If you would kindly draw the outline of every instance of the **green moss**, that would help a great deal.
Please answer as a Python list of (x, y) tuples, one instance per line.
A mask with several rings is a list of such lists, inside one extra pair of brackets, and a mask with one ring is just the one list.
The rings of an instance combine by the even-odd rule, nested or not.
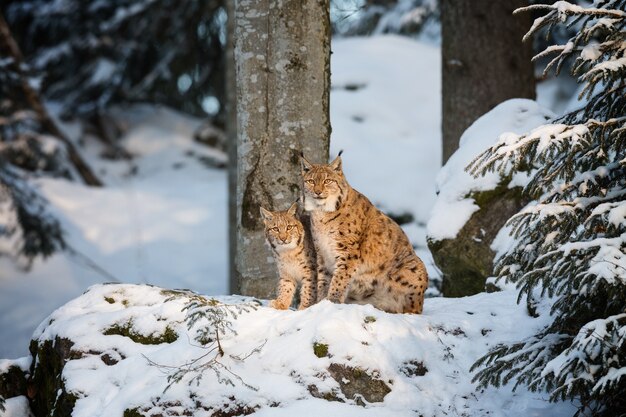
[(487, 207), (494, 200), (501, 197), (506, 194), (511, 195), (511, 194), (521, 200), (522, 196), (522, 187), (517, 187), (509, 188), (511, 177), (507, 176), (501, 180), (495, 188), (491, 190), (484, 190), (477, 192), (473, 192), (467, 195), (466, 198), (470, 198), (474, 200), (476, 204), (482, 209)]
[(371, 323), (376, 322), (376, 317), (372, 316), (367, 316), (364, 318), (364, 322), (367, 323)]
[(313, 345), (313, 350), (315, 355), (319, 358), (327, 357), (328, 355), (328, 344), (324, 344), (315, 342)]
[(105, 297), (107, 296), (104, 297), (105, 301), (106, 301), (110, 304), (114, 304), (115, 302), (115, 300), (111, 297)]
[(168, 325), (162, 334), (158, 334), (144, 335), (136, 331), (133, 327), (133, 321), (130, 320), (122, 324), (116, 323), (103, 332), (104, 335), (118, 335), (130, 338), (132, 340), (136, 343), (147, 345), (153, 345), (165, 343), (172, 343), (177, 340), (178, 336), (174, 330)]

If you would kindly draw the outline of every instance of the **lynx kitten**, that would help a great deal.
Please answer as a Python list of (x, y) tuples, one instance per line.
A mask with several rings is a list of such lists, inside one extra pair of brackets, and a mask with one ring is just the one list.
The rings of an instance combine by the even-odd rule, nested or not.
[(266, 239), (272, 249), (273, 255), (276, 261), (279, 274), (278, 293), (276, 299), (270, 302), (270, 306), (277, 309), (288, 309), (291, 304), (297, 284), (301, 284), (299, 309), (307, 308), (316, 302), (315, 257), (312, 252), (312, 246), (305, 232), (303, 225), (296, 216), (297, 204), (295, 203), (286, 211), (268, 211), (261, 206), (260, 210), (265, 226)]
[(396, 223), (380, 211), (364, 196), (349, 185), (342, 171), (341, 154), (330, 164), (311, 164), (301, 155), (304, 198), (304, 209), (311, 213), (311, 229), (317, 255), (318, 280), (317, 285), (318, 300), (325, 297), (331, 301), (373, 305), (382, 310), (395, 313), (421, 313), (428, 280), (427, 272), (423, 263), (416, 255), (406, 235)]

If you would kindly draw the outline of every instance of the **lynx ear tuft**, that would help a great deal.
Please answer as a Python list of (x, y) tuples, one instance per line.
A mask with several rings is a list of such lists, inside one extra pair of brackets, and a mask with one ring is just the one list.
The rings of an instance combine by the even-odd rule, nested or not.
[(330, 167), (334, 170), (336, 171), (340, 171), (342, 170), (342, 166), (341, 155), (343, 152), (343, 150), (341, 150), (335, 159), (330, 163)]
[(273, 214), (269, 211), (262, 207), (260, 207), (260, 211), (262, 218), (266, 221), (268, 221), (272, 219), (273, 218)]
[(308, 161), (305, 159), (303, 151), (302, 153), (301, 151), (300, 156), (302, 171), (305, 173), (311, 170), (312, 166), (312, 164)]
[(296, 202), (294, 202), (287, 211), (289, 215), (294, 216), (295, 216), (297, 211), (298, 205), (298, 203)]

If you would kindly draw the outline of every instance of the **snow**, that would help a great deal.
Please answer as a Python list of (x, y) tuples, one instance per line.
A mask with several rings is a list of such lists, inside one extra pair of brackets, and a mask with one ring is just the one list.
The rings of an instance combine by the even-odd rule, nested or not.
[(28, 398), (24, 396), (20, 396), (7, 399), (5, 405), (6, 411), (1, 415), (4, 417), (28, 417), (32, 416), (29, 406)]
[(112, 77), (116, 70), (116, 66), (114, 62), (108, 59), (101, 58), (96, 62), (94, 71), (89, 81), (88, 82), (92, 84), (97, 84), (108, 81)]
[[(220, 384), (209, 370), (197, 383), (189, 384), (189, 377), (164, 392), (167, 383), (165, 369), (149, 365), (148, 360), (164, 366), (181, 366), (208, 352), (193, 341), (198, 324), (188, 330), (184, 322), (186, 297), (164, 302), (168, 296), (157, 287), (124, 284), (94, 286), (85, 294), (55, 311), (37, 330), (35, 335), (40, 341), (63, 337), (74, 341), (73, 351), (89, 352), (81, 358), (68, 362), (62, 372), (66, 387), (79, 397), (73, 412), (74, 417), (91, 417), (121, 415), (125, 409), (152, 405), (154, 411), (170, 401), (179, 403), (181, 409), (192, 408), (195, 416), (209, 415), (200, 407), (237, 402), (258, 409), (254, 416), (306, 415), (379, 416), (409, 415), (416, 411), (425, 416), (463, 415), (468, 416), (526, 416), (533, 412), (542, 415), (564, 416), (572, 413), (573, 407), (549, 403), (539, 394), (530, 395), (522, 389), (512, 392), (509, 388), (476, 392), (468, 367), (496, 343), (523, 338), (545, 325), (544, 319), (533, 319), (515, 301), (516, 291), (478, 295), (454, 300), (436, 298), (426, 300), (424, 315), (397, 315), (384, 313), (370, 306), (338, 305), (325, 301), (302, 311), (279, 311), (264, 306), (240, 315), (232, 323), (236, 334), (227, 334), (220, 338), (225, 355), (218, 360), (244, 383), (234, 380), (234, 385)], [(306, 387), (313, 384), (322, 392), (333, 390), (340, 396), (337, 382), (329, 377), (327, 369), (332, 362), (360, 369), (385, 381), (392, 388), (381, 403), (370, 403), (364, 408), (345, 398), (343, 403), (312, 398)], [(175, 342), (143, 346), (123, 336), (102, 334), (111, 325), (130, 322), (136, 332), (147, 335), (160, 333), (169, 325), (179, 336)], [(423, 376), (406, 374), (402, 368), (410, 361), (422, 363), (427, 371)], [(327, 344), (329, 356), (319, 358), (313, 352), (314, 342)], [(99, 357), (105, 352), (115, 356), (120, 361), (108, 366)], [(242, 298), (230, 297), (220, 301), (241, 304)]]
[[(464, 170), (472, 160), (498, 140), (505, 141), (527, 132), (538, 126), (543, 125), (554, 116), (552, 112), (543, 108), (534, 101), (525, 99), (511, 99), (500, 104), (474, 122), (461, 136), (459, 149), (453, 154), (437, 175), (436, 183), (439, 193), (435, 203), (427, 226), (428, 236), (434, 240), (453, 239), (475, 211), (479, 209), (470, 193), (495, 189), (503, 180), (497, 172), (491, 172), (475, 178)], [(526, 181), (519, 176), (514, 179), (513, 185), (524, 185)]]

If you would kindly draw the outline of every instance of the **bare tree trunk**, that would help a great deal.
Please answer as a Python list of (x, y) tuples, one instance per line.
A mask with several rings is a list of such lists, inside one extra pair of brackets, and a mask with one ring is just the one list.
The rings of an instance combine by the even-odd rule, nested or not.
[(327, 162), (330, 132), (329, 111), (330, 64), (330, 37), (329, 0), (285, 0), (280, 3), (272, 0), (236, 0), (235, 59), (237, 70), (237, 246), (234, 272), (240, 293), (266, 298), (273, 294), (277, 281), (277, 274), (269, 249), (264, 242), (263, 224), (260, 218), (259, 206), (282, 211), (299, 198), (301, 184), (298, 153), (302, 150), (310, 161)]
[(16, 73), (20, 78), (21, 91), (25, 101), (32, 111), (36, 113), (41, 124), (46, 131), (59, 139), (65, 144), (69, 158), (79, 174), (88, 185), (95, 186), (102, 186), (101, 182), (82, 158), (72, 143), (58, 127), (50, 116), (36, 91), (31, 87), (26, 76), (22, 70), (23, 60), (23, 56), (19, 48), (12, 35), (4, 16), (0, 12), (0, 50), (8, 54), (14, 60)]
[(521, 39), (531, 25), (531, 13), (512, 16), (513, 10), (528, 4), (528, 0), (441, 0), (442, 38), (443, 152), (444, 164), (458, 147), (460, 136), (476, 119), (506, 99), (515, 98), (535, 98), (535, 85), (532, 58), (531, 41), (523, 45)]
[(239, 292), (238, 285), (238, 277), (236, 273), (235, 260), (237, 253), (237, 140), (236, 86), (235, 61), (234, 55), (235, 15), (235, 8), (234, 1), (226, 0), (225, 4), (227, 15), (227, 39), (224, 57), (225, 63), (225, 90), (226, 110), (225, 108), (228, 163), (228, 196), (229, 226), (228, 230), (229, 238), (229, 289), (231, 293), (235, 293)]

